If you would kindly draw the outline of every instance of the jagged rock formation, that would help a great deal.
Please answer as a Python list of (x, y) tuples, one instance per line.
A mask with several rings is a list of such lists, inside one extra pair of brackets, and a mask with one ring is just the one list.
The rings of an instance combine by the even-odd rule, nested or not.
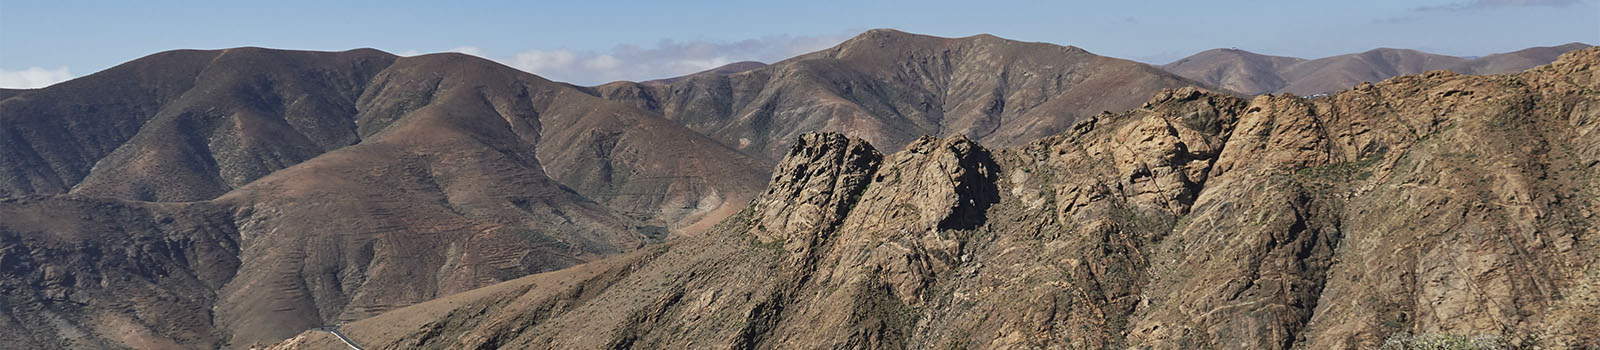
[(666, 84), (618, 82), (592, 88), (596, 95), (660, 113), (668, 118), (756, 157), (781, 158), (800, 133), (822, 131), (842, 132), (885, 147), (898, 148), (924, 135), (963, 135), (986, 144), (1011, 146), (1062, 131), (1076, 119), (1105, 111), (1132, 108), (1160, 89), (1199, 85), (1160, 69), (1130, 61), (1096, 55), (1075, 47), (1013, 41), (989, 35), (960, 38), (944, 38), (911, 34), (887, 29), (875, 29), (827, 49), (735, 74), (695, 74)]
[(1190, 79), (1249, 95), (1284, 92), (1306, 95), (1334, 92), (1364, 82), (1375, 82), (1399, 75), (1419, 74), (1427, 71), (1445, 69), (1464, 74), (1499, 74), (1514, 73), (1552, 62), (1561, 54), (1591, 46), (1583, 43), (1569, 43), (1560, 46), (1538, 47), (1474, 58), (1466, 58), (1434, 54), (1412, 50), (1381, 48), (1360, 53), (1335, 56), (1312, 60), (1289, 57), (1263, 55), (1236, 49), (1215, 49), (1202, 52), (1164, 65), (1163, 69)]
[[(1600, 342), (1590, 330), (1600, 328), (1600, 245), (1600, 176), (1600, 49), (1584, 49), (1518, 75), (1466, 76), (1440, 71), (1358, 86), (1329, 97), (1261, 96), (1249, 100), (1193, 89), (1165, 90), (1134, 111), (1085, 118), (1068, 131), (1013, 149), (991, 151), (963, 137), (916, 139), (904, 150), (884, 157), (861, 141), (835, 134), (799, 137), (755, 204), (701, 236), (677, 240), (615, 258), (525, 278), (389, 312), (344, 326), (344, 332), (368, 348), (1001, 348), (1280, 349), (1373, 348), (1397, 333), (1436, 333), (1498, 337), (1514, 345), (1577, 349)], [(325, 335), (302, 334), (278, 348), (331, 346)]]

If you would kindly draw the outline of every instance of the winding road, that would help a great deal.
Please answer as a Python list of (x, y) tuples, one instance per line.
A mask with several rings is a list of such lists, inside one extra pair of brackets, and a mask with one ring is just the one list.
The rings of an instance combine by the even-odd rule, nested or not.
[(335, 325), (333, 326), (329, 326), (312, 328), (312, 330), (330, 333), (338, 338), (353, 350), (365, 350), (352, 340), (339, 331), (339, 325)]

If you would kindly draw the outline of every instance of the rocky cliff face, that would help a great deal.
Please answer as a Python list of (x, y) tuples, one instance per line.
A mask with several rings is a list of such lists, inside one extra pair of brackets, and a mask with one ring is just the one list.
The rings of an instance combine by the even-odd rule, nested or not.
[[(705, 234), (559, 272), (536, 275), (383, 314), (345, 326), (344, 332), (368, 348), (1159, 348), (1372, 348), (1403, 334), (1443, 334), (1487, 337), (1507, 345), (1576, 349), (1600, 342), (1590, 330), (1599, 328), (1600, 216), (1600, 49), (1585, 49), (1518, 75), (1466, 76), (1441, 71), (1366, 84), (1322, 99), (1264, 95), (1249, 101), (1194, 89), (1166, 90), (1136, 110), (1084, 119), (1063, 133), (1013, 149), (989, 150), (963, 137), (916, 139), (900, 152), (883, 156), (859, 140), (831, 134), (800, 137), (775, 172), (771, 186), (753, 205)], [(277, 346), (288, 349), (329, 345), (326, 335), (307, 333)]]

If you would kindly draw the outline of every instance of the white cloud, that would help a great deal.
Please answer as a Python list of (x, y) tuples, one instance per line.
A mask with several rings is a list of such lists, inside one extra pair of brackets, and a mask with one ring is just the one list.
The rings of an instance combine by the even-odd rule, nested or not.
[(502, 62), (513, 67), (527, 71), (534, 72), (552, 70), (565, 71), (573, 68), (573, 64), (577, 61), (577, 54), (566, 50), (553, 50), (549, 51), (535, 50), (531, 50), (518, 53), (507, 62)]
[(585, 60), (583, 63), (583, 68), (591, 70), (600, 70), (600, 71), (617, 69), (621, 66), (622, 62), (613, 56), (604, 54)]
[(486, 57), (484, 51), (480, 48), (473, 46), (461, 46), (445, 51), (448, 52), (453, 52), (465, 54), (475, 56), (482, 57)]
[[(818, 36), (795, 36), (783, 35), (733, 41), (717, 41), (703, 40), (679, 41), (664, 39), (649, 47), (625, 44), (602, 50), (579, 51), (564, 49), (535, 49), (522, 51), (509, 56), (491, 56), (484, 49), (473, 46), (461, 46), (443, 51), (462, 53), (482, 57), (553, 80), (585, 85), (591, 85), (620, 80), (643, 81), (684, 75), (742, 61), (756, 61), (771, 63), (802, 54), (831, 47), (849, 38), (853, 33)], [(415, 56), (423, 53), (415, 50), (400, 51), (399, 56)]]
[(617, 45), (607, 50), (589, 51), (577, 51), (561, 49), (540, 49), (523, 51), (509, 57), (493, 58), (504, 64), (554, 80), (589, 85), (619, 80), (631, 80), (638, 81), (678, 76), (705, 70), (740, 61), (757, 61), (771, 63), (801, 54), (826, 48), (848, 39), (848, 34), (823, 36), (775, 36), (727, 42), (703, 40), (684, 41), (662, 40), (649, 47), (634, 45)]
[(0, 69), (0, 87), (7, 88), (38, 88), (47, 86), (74, 78), (66, 66), (51, 70), (39, 67), (31, 67), (26, 69), (14, 71), (12, 70)]
[(1471, 0), (1473, 1), (1456, 2), (1442, 5), (1418, 7), (1413, 11), (1454, 11), (1501, 7), (1563, 7), (1578, 4), (1579, 0)]
[(1470, 0), (1447, 3), (1439, 5), (1433, 5), (1411, 8), (1411, 15), (1399, 16), (1374, 20), (1371, 23), (1384, 25), (1393, 24), (1402, 24), (1416, 21), (1425, 18), (1418, 14), (1463, 12), (1470, 11), (1483, 11), (1500, 8), (1509, 8), (1548, 7), (1555, 8), (1566, 7), (1583, 3), (1579, 0)]

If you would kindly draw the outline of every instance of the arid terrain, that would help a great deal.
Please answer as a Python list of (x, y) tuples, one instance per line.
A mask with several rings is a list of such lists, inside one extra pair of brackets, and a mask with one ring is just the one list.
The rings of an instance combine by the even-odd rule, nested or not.
[(7, 326), (10, 344), (106, 345), (177, 344), (200, 346), (276, 341), (311, 327), (370, 316), (390, 309), (638, 248), (673, 231), (692, 232), (740, 209), (759, 188), (768, 165), (664, 119), (475, 57), (449, 53), (403, 58), (371, 50), (330, 53), (242, 48), (216, 51), (177, 51), (158, 54), (49, 88), (19, 93), (0, 103), (4, 129), (3, 228)]
[(0, 89), (0, 329), (0, 348), (340, 349), (345, 343), (318, 328), (333, 325), (366, 349), (459, 348), (1373, 348), (1398, 335), (1455, 335), (1556, 349), (1595, 346), (1600, 325), (1600, 246), (1600, 50), (1580, 44), (1464, 59), (1388, 49), (1312, 61), (1211, 50), (1163, 67), (1096, 55), (1080, 48), (979, 36), (946, 39), (879, 28), (832, 47), (770, 64), (743, 62), (681, 77), (590, 86), (555, 82), (471, 55), (448, 53), (403, 57), (372, 49), (324, 52), (247, 48), (165, 51), (43, 89)]
[[(345, 332), (368, 348), (1247, 348), (1374, 348), (1396, 334), (1449, 334), (1496, 339), (1509, 347), (1586, 348), (1600, 340), (1591, 330), (1600, 327), (1596, 235), (1600, 230), (1600, 168), (1600, 48), (1569, 53), (1558, 62), (1515, 75), (1467, 76), (1442, 71), (1361, 85), (1328, 97), (1262, 96), (1247, 100), (1190, 88), (1162, 91), (1141, 108), (1082, 121), (1067, 132), (1014, 148), (989, 150), (964, 137), (918, 139), (900, 151), (885, 155), (864, 141), (835, 134), (805, 134), (779, 164), (768, 189), (747, 208), (710, 232), (558, 272), (540, 274), (390, 312), (345, 326)], [(324, 348), (332, 337), (308, 332), (276, 348)]]
[(1569, 43), (1563, 45), (1531, 48), (1473, 58), (1464, 58), (1404, 49), (1382, 48), (1369, 51), (1310, 60), (1300, 58), (1264, 55), (1237, 49), (1216, 49), (1202, 52), (1162, 66), (1175, 74), (1220, 88), (1252, 96), (1267, 93), (1292, 93), (1300, 95), (1326, 94), (1342, 90), (1363, 82), (1374, 82), (1401, 75), (1412, 75), (1434, 70), (1449, 70), (1463, 74), (1502, 74), (1513, 73), (1551, 62), (1564, 53), (1589, 47), (1582, 43)]

